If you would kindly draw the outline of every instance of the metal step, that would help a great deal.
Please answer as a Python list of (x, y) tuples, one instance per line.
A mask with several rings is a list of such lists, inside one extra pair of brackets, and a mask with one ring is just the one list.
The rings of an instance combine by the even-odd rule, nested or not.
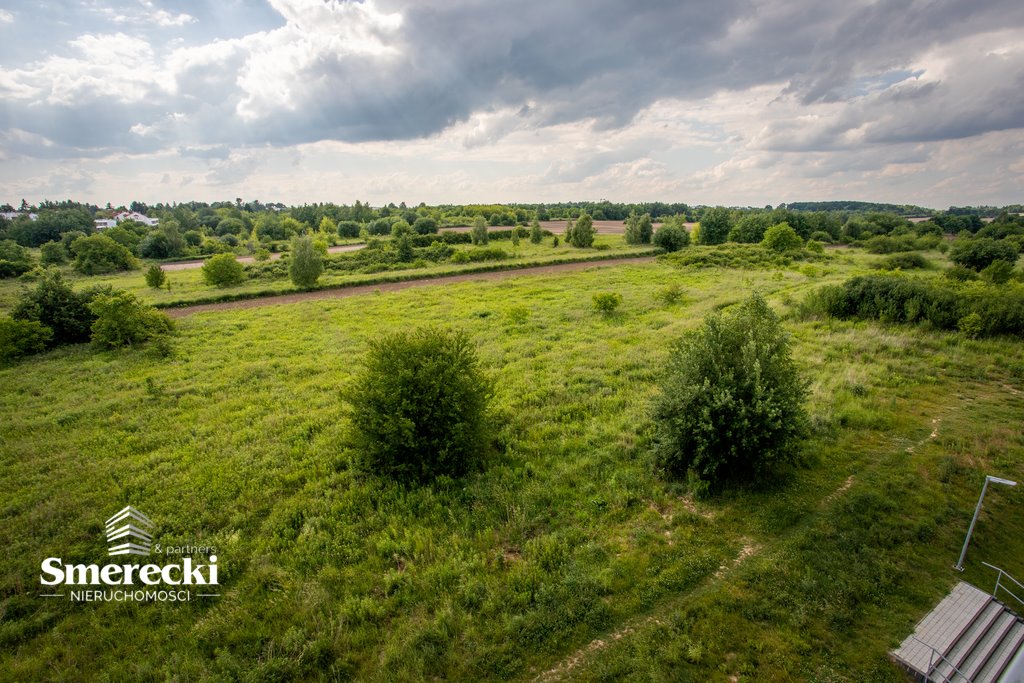
[(976, 643), (972, 650), (970, 655), (961, 670), (973, 683), (977, 683), (977, 676), (988, 663), (1002, 643), (1007, 634), (1018, 622), (1016, 615), (1004, 609), (1002, 613), (993, 625)]
[(1018, 619), (990, 659), (989, 663), (979, 673), (975, 679), (975, 683), (996, 683), (1002, 675), (1013, 657), (1017, 654), (1024, 642), (1024, 624)]
[(931, 677), (941, 681), (965, 681), (964, 677), (956, 673), (963, 670), (965, 661), (969, 658), (975, 644), (982, 635), (988, 631), (1004, 612), (1003, 606), (995, 601), (990, 601), (974, 620), (972, 624), (961, 634), (953, 646), (944, 654), (945, 659), (940, 661), (934, 668)]

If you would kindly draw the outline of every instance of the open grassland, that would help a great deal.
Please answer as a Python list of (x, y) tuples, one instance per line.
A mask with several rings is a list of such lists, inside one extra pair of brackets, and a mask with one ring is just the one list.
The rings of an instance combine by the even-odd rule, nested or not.
[[(551, 237), (546, 237), (541, 244), (532, 244), (527, 237), (521, 238), (519, 246), (513, 246), (510, 240), (491, 240), (488, 246), (506, 251), (508, 258), (459, 264), (449, 261), (438, 263), (427, 261), (411, 262), (400, 269), (369, 272), (324, 271), (317, 283), (318, 288), (338, 287), (457, 273), (577, 260), (609, 258), (654, 253), (650, 245), (635, 246), (626, 244), (621, 235), (600, 235), (595, 238), (594, 248), (580, 249), (563, 244), (553, 248)], [(133, 293), (145, 302), (160, 306), (171, 306), (213, 300), (281, 294), (299, 291), (287, 276), (250, 278), (237, 286), (222, 288), (206, 284), (198, 267), (167, 272), (170, 288), (154, 289), (145, 284), (145, 265), (140, 269), (107, 275), (85, 276), (77, 273), (68, 265), (61, 269), (76, 288), (106, 285)], [(0, 280), (0, 312), (10, 310), (24, 286), (33, 286), (14, 279)], [(454, 245), (457, 251), (471, 252), (477, 248), (470, 245)], [(331, 258), (347, 258), (344, 253)]]
[[(811, 382), (812, 435), (802, 465), (767, 486), (732, 489), (703, 502), (659, 478), (650, 465), (648, 409), (670, 341), (757, 288), (784, 314), (811, 288), (866, 271), (876, 258), (845, 250), (811, 266), (683, 269), (663, 262), (592, 269), (560, 276), (530, 276), (194, 316), (181, 320), (175, 354), (167, 360), (145, 350), (101, 353), (84, 346), (60, 349), (0, 370), (2, 516), (0, 530), (8, 554), (0, 578), (0, 680), (268, 680), (307, 679), (902, 681), (885, 655), (960, 576), (952, 570), (985, 473), (1024, 479), (1024, 349), (1018, 339), (978, 340), (906, 326), (789, 319), (795, 357)], [(467, 329), (497, 384), (495, 449), (485, 469), (466, 478), (409, 490), (354, 469), (344, 442), (346, 420), (339, 393), (351, 379), (369, 339), (424, 323)], [(217, 546), (223, 597), (183, 604), (75, 604), (37, 597), (39, 562), (50, 555), (81, 563), (104, 560), (103, 519), (130, 502), (158, 522), (157, 543)], [(1019, 489), (991, 490), (968, 556), (966, 578), (985, 588), (993, 581), (982, 559), (1024, 576), (1024, 522)], [(624, 300), (618, 313), (601, 317), (590, 306), (595, 292), (619, 292)], [(683, 300), (666, 306), (656, 295), (671, 283), (683, 288)]]

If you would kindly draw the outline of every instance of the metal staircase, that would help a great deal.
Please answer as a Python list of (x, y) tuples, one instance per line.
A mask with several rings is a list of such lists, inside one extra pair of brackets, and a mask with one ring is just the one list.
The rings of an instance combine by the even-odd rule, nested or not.
[(998, 572), (995, 590), (990, 594), (962, 581), (927, 615), (918, 623), (914, 631), (891, 655), (894, 660), (913, 674), (916, 680), (937, 683), (1024, 683), (1024, 620), (998, 598), (1000, 589), (1021, 606), (1024, 602), (1016, 593), (1024, 596), (1024, 586), (997, 567), (985, 564)]

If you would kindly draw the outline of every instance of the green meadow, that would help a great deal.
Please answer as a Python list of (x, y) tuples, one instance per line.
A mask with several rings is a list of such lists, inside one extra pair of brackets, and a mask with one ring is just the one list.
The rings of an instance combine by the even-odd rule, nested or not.
[[(802, 297), (819, 286), (869, 272), (879, 257), (839, 248), (810, 263), (729, 264), (707, 268), (661, 260), (636, 265), (600, 266), (564, 275), (525, 275), (337, 299), (198, 314), (180, 319), (170, 358), (146, 348), (101, 353), (86, 345), (60, 348), (0, 369), (0, 532), (7, 556), (0, 573), (0, 681), (319, 680), (850, 681), (904, 681), (886, 655), (961, 577), (987, 589), (996, 579), (983, 560), (1024, 579), (1024, 517), (1020, 489), (990, 489), (962, 574), (953, 570), (985, 474), (1024, 479), (1024, 347), (1018, 338), (974, 339), (917, 326), (809, 318), (799, 314)], [(798, 465), (759, 485), (735, 486), (702, 500), (660, 475), (651, 462), (649, 411), (672, 340), (756, 290), (764, 294), (792, 334), (794, 357), (810, 383), (811, 432)], [(467, 330), (495, 384), (493, 442), (485, 466), (465, 478), (408, 488), (355, 468), (342, 393), (357, 371), (369, 340), (423, 324)], [(129, 503), (155, 520), (157, 544), (216, 546), (222, 596), (183, 603), (79, 603), (40, 597), (39, 564), (48, 556), (85, 564), (105, 560), (104, 520)], [(594, 311), (592, 295), (618, 292), (623, 304), (610, 316)], [(100, 280), (145, 294), (142, 271)], [(173, 295), (199, 290), (192, 273), (170, 273)], [(658, 295), (675, 284), (683, 295), (673, 304)], [(521, 250), (570, 251), (523, 241)], [(928, 252), (934, 264), (949, 265), (939, 252)]]
[[(372, 269), (368, 272), (333, 270), (328, 267), (318, 280), (317, 288), (340, 287), (476, 271), (493, 270), (578, 260), (624, 257), (656, 253), (649, 245), (628, 245), (621, 235), (597, 235), (593, 248), (579, 249), (565, 245), (559, 235), (560, 244), (552, 247), (552, 239), (547, 236), (541, 244), (532, 244), (527, 237), (521, 238), (519, 246), (514, 246), (510, 240), (491, 240), (489, 246), (504, 251), (505, 258), (459, 264), (448, 260), (439, 263), (423, 259), (397, 265), (392, 269)], [(159, 306), (171, 306), (235, 298), (246, 298), (300, 291), (289, 279), (286, 267), (282, 274), (248, 277), (241, 285), (221, 288), (204, 283), (201, 268), (171, 270), (166, 273), (168, 283), (163, 288), (155, 289), (146, 285), (145, 272), (152, 261), (140, 260), (142, 267), (136, 270), (89, 276), (79, 274), (70, 265), (60, 266), (62, 273), (75, 287), (106, 286), (131, 292), (144, 301)], [(0, 280), (0, 311), (12, 308), (24, 286), (33, 286), (14, 279)], [(356, 253), (330, 254), (326, 262), (353, 259)], [(471, 254), (478, 249), (468, 245), (455, 245), (455, 251)]]

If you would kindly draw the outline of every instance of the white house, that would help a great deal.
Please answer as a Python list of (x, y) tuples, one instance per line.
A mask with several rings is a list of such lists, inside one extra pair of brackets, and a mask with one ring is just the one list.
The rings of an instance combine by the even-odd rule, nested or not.
[(113, 227), (125, 220), (132, 220), (152, 227), (158, 225), (160, 219), (154, 218), (150, 218), (140, 213), (131, 211), (122, 211), (117, 214), (111, 219), (95, 219), (95, 226), (97, 230), (101, 230)]
[(38, 215), (34, 213), (30, 213), (26, 214), (21, 212), (0, 212), (0, 216), (8, 220), (14, 220), (22, 216), (27, 215), (29, 219), (33, 221), (37, 220)]

